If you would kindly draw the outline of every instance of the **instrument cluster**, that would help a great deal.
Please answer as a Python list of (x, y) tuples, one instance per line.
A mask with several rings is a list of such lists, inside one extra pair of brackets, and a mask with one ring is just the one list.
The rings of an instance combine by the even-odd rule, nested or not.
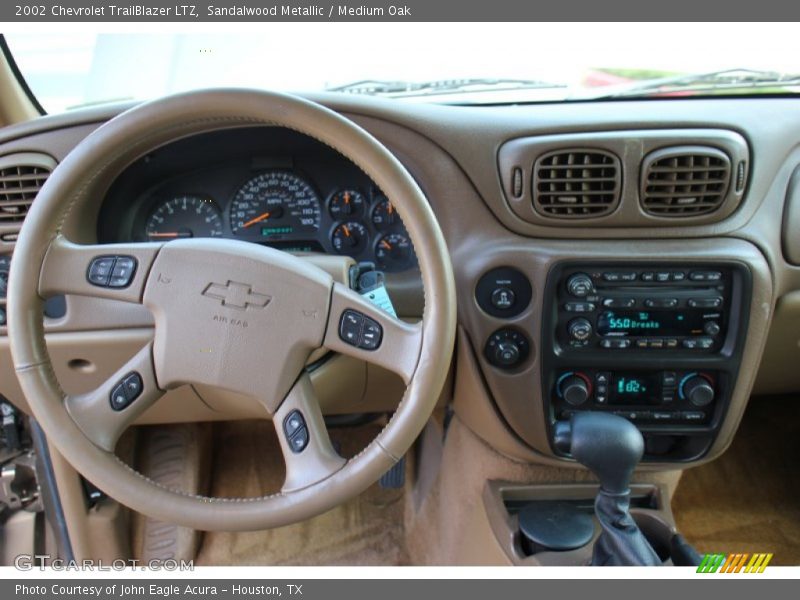
[(160, 241), (196, 237), (221, 237), (262, 244), (288, 251), (347, 255), (358, 261), (374, 262), (379, 269), (388, 272), (401, 272), (416, 268), (417, 261), (409, 236), (392, 203), (369, 178), (349, 161), (308, 139), (286, 131), (261, 129), (223, 132), (177, 143), (145, 157), (130, 167), (112, 187), (101, 211), (98, 234), (101, 241)]

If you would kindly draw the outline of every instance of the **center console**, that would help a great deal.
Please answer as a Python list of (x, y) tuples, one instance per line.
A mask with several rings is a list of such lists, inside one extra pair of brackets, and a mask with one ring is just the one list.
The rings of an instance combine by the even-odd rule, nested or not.
[(554, 425), (580, 411), (605, 411), (625, 417), (637, 425), (645, 437), (645, 460), (691, 461), (702, 457), (712, 445), (729, 405), (741, 358), (748, 321), (751, 286), (750, 270), (739, 262), (690, 263), (565, 262), (556, 264), (549, 272), (544, 296), (542, 332), (542, 389), (544, 416), (554, 454), (564, 456), (552, 443)]

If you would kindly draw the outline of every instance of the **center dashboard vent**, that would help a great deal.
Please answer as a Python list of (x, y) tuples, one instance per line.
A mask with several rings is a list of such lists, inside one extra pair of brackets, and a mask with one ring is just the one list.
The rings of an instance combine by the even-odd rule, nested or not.
[(21, 224), (28, 212), (32, 203), (39, 192), (55, 166), (55, 161), (47, 155), (28, 153), (19, 154), (0, 157), (0, 225)]
[(668, 147), (654, 152), (643, 160), (640, 199), (643, 210), (649, 214), (661, 217), (691, 217), (714, 212), (724, 203), (731, 181), (731, 161), (725, 153), (712, 147)]
[(602, 216), (611, 213), (619, 203), (621, 183), (621, 170), (619, 158), (610, 152), (594, 149), (561, 149), (541, 155), (534, 164), (533, 177), (533, 199), (534, 209), (544, 216), (560, 218), (585, 218)]

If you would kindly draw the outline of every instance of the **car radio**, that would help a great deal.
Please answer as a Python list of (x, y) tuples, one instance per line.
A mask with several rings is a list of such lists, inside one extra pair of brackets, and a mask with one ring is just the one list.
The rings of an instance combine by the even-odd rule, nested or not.
[(750, 273), (745, 265), (735, 262), (675, 264), (645, 263), (596, 263), (588, 262), (559, 263), (550, 270), (545, 291), (542, 330), (542, 380), (545, 415), (550, 433), (556, 421), (569, 419), (576, 411), (607, 411), (632, 420), (642, 431), (646, 442), (645, 460), (694, 460), (710, 447), (727, 409), (741, 358), (750, 300)]
[(633, 268), (603, 267), (584, 268), (578, 267), (565, 269), (556, 285), (556, 325), (555, 341), (561, 348), (575, 351), (592, 349), (613, 350), (660, 350), (715, 351), (720, 348), (726, 333), (730, 303), (731, 272), (720, 267), (697, 268), (653, 268), (649, 267)]

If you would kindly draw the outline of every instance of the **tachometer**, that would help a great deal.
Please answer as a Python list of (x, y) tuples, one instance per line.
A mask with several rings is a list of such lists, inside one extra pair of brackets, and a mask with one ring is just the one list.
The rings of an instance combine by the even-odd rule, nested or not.
[(295, 174), (279, 171), (269, 171), (261, 174), (247, 181), (235, 195), (230, 207), (231, 228), (234, 234), (256, 240), (268, 241), (272, 239), (303, 238), (317, 233), (320, 225), (321, 215), (320, 200), (310, 184)]
[(221, 213), (215, 202), (210, 199), (193, 195), (185, 195), (175, 197), (157, 205), (148, 218), (145, 227), (145, 237), (150, 240), (164, 240), (195, 237), (221, 237), (223, 232)]

